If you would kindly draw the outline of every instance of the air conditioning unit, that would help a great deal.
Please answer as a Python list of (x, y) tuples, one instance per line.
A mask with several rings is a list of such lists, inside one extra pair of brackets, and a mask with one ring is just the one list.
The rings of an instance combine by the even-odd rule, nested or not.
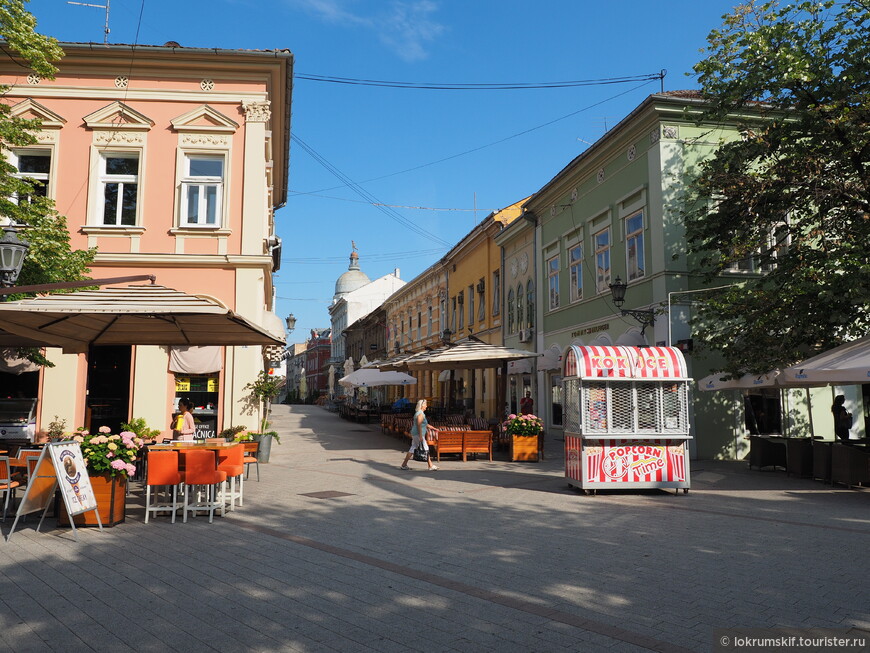
[(484, 293), (485, 289), (485, 284), (483, 280), (480, 280), (477, 285), (476, 288), (477, 293), (481, 294)]
[(534, 333), (533, 329), (524, 329), (519, 331), (519, 341), (523, 343), (531, 342), (533, 337)]

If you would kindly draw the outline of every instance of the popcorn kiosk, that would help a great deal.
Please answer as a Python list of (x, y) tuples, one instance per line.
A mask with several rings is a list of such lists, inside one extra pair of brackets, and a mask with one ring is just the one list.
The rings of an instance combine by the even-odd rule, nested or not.
[(688, 419), (689, 381), (686, 365), (681, 350), (672, 347), (572, 346), (564, 357), (563, 372), (566, 477), (570, 485), (593, 495), (600, 489), (649, 488), (670, 488), (687, 493), (690, 487), (688, 442), (691, 438)]

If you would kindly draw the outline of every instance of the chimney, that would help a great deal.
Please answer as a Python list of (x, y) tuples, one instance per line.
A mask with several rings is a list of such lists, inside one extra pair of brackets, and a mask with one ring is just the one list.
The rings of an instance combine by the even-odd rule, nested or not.
[(400, 278), (400, 270), (399, 268), (395, 268), (394, 271), (394, 275), (396, 278)]

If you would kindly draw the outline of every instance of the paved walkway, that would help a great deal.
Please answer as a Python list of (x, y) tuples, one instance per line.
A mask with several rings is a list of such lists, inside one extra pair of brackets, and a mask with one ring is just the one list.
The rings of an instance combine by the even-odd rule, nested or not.
[(569, 489), (562, 476), (561, 442), (551, 437), (545, 461), (536, 463), (443, 460), (439, 471), (428, 473), (420, 462), (410, 472), (400, 471), (400, 442), (371, 426), (348, 423), (318, 407), (276, 406), (273, 421), (283, 438), (273, 449), (271, 464), (261, 466), (261, 482), (247, 483), (245, 507), (209, 525), (204, 517), (172, 526), (164, 516), (144, 525), (142, 502), (135, 488), (126, 523), (103, 532), (81, 531), (78, 544), (64, 528), (36, 534), (32, 517), (8, 542), (0, 543), (0, 651), (187, 651), (422, 652), (711, 651), (714, 628), (787, 626), (870, 629), (870, 490), (833, 489), (816, 482), (785, 477), (784, 472), (749, 472), (744, 464), (694, 462), (692, 491), (687, 495), (650, 491), (606, 493), (590, 498)]

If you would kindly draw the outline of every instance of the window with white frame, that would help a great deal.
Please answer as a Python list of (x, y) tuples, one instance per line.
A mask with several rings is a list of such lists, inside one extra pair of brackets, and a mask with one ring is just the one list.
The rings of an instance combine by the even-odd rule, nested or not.
[(139, 154), (135, 152), (102, 152), (100, 159), (100, 196), (102, 200), (101, 224), (113, 226), (135, 226), (137, 222), (138, 190), (139, 184)]
[(422, 312), (418, 310), (417, 319), (417, 339), (419, 340), (423, 338), (422, 327)]
[(481, 278), (478, 283), (479, 294), (478, 305), (478, 321), (482, 323), (485, 319), (485, 311), (486, 307), (485, 298), (485, 285), (484, 280), (485, 279)]
[(507, 333), (513, 333), (515, 328), (514, 325), (514, 293), (513, 289), (509, 289), (507, 297)]
[(570, 301), (574, 302), (582, 299), (583, 295), (582, 262), (583, 255), (582, 242), (572, 246), (568, 250), (568, 259), (570, 286)]
[(433, 309), (430, 305), (428, 308), (427, 331), (427, 336), (433, 336)]
[(522, 284), (517, 286), (516, 295), (516, 319), (517, 329), (520, 330), (524, 329), (523, 309), (525, 304), (524, 299), (524, 293)]
[(644, 236), (643, 212), (639, 211), (630, 216), (625, 219), (626, 248), (627, 266), (627, 276), (629, 281), (641, 278), (645, 275)]
[(225, 161), (223, 156), (193, 154), (189, 154), (185, 156), (183, 176), (181, 183), (181, 225), (189, 227), (221, 227), (222, 218), (224, 175)]
[(492, 302), (492, 316), (499, 315), (500, 311), (500, 271), (493, 271)]
[(609, 286), (611, 279), (611, 271), (610, 250), (611, 246), (610, 235), (610, 228), (608, 227), (594, 235), (596, 269), (596, 290), (599, 292), (609, 292)]
[(533, 280), (529, 279), (527, 283), (527, 324), (528, 328), (534, 328), (535, 324), (535, 289)]
[(475, 317), (474, 304), (475, 290), (473, 285), (468, 285), (468, 322), (469, 326), (473, 324)]
[(450, 330), (455, 334), (457, 331), (457, 299), (455, 295), (451, 300), (451, 323)]
[(458, 308), (458, 329), (461, 331), (464, 327), (464, 291), (457, 294)]
[[(34, 185), (29, 197), (37, 196), (46, 197), (48, 193), (48, 187), (51, 171), (51, 150), (12, 150), (9, 155), (9, 163), (15, 167), (17, 171), (12, 176), (23, 179), (27, 179)], [(12, 197), (13, 201), (20, 201), (21, 197)]]
[(559, 256), (557, 255), (547, 260), (547, 271), (549, 303), (549, 309), (553, 310), (559, 307), (560, 303), (559, 286)]

